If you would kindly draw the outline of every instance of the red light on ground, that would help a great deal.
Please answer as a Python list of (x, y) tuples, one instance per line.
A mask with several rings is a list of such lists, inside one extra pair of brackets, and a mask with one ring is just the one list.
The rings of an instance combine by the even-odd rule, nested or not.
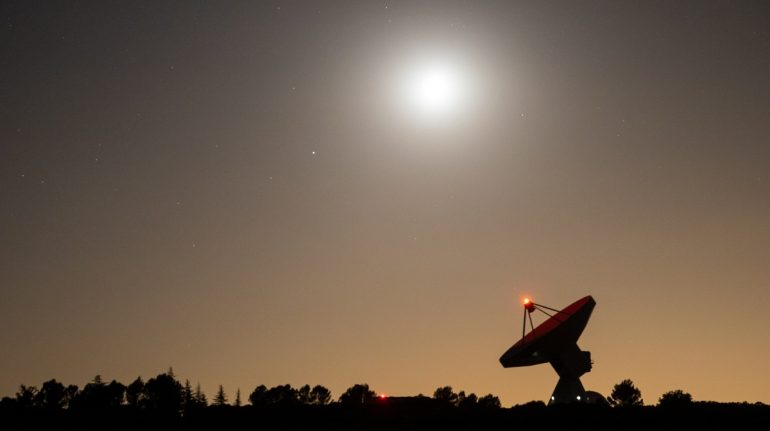
[(387, 398), (386, 394), (382, 393), (384, 394), (379, 394), (379, 399), (384, 400)]

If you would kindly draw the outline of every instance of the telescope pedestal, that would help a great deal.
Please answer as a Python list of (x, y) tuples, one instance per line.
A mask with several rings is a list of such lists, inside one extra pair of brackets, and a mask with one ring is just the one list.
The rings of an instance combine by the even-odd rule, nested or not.
[(553, 404), (583, 402), (587, 402), (586, 392), (579, 378), (583, 375), (591, 370), (592, 364), (590, 352), (580, 350), (576, 343), (565, 349), (558, 354), (553, 356), (550, 363), (560, 378), (553, 392), (548, 404)]
[(586, 392), (579, 378), (577, 377), (564, 376), (560, 378), (547, 405), (580, 402), (586, 402)]

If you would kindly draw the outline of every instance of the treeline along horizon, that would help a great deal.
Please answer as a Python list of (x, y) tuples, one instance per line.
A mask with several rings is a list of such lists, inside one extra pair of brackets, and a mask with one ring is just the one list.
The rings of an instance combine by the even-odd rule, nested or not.
[[(14, 397), (5, 396), (0, 401), (2, 408), (21, 408), (54, 410), (61, 409), (105, 409), (121, 407), (177, 412), (181, 414), (206, 407), (245, 406), (239, 388), (231, 401), (221, 384), (211, 402), (198, 384), (193, 388), (189, 380), (181, 384), (171, 369), (145, 381), (139, 376), (127, 386), (115, 380), (106, 383), (99, 374), (81, 389), (76, 385), (67, 385), (54, 379), (43, 382), (40, 387), (21, 384)], [(264, 385), (259, 385), (248, 395), (247, 402), (252, 406), (265, 406), (287, 404), (296, 404), (324, 406), (335, 402), (329, 389), (319, 384), (312, 387), (306, 384), (298, 388), (285, 384), (268, 388)], [(473, 393), (466, 395), (464, 391), (455, 394), (450, 386), (438, 387), (433, 397), (458, 406), (478, 405), (497, 409), (501, 406), (499, 398), (491, 394), (479, 397)], [(343, 404), (367, 404), (387, 397), (377, 395), (366, 383), (353, 385), (340, 395), (336, 402)]]
[(579, 403), (547, 407), (541, 400), (502, 409), (498, 396), (490, 394), (479, 397), (473, 393), (455, 392), (451, 386), (438, 387), (432, 396), (380, 397), (364, 383), (352, 385), (334, 401), (330, 390), (321, 385), (294, 387), (287, 384), (270, 387), (259, 385), (243, 400), (239, 389), (230, 400), (221, 384), (210, 402), (198, 383), (193, 387), (188, 379), (182, 384), (170, 370), (144, 381), (140, 376), (127, 385), (114, 380), (107, 382), (98, 375), (81, 389), (74, 385), (66, 385), (54, 379), (43, 382), (40, 387), (22, 385), (13, 397), (5, 396), (0, 401), (0, 429), (228, 429), (265, 427), (269, 429), (432, 429), (480, 429), (516, 425), (524, 428), (545, 423), (577, 429), (713, 429), (717, 427), (755, 426), (760, 428), (770, 423), (770, 407), (762, 403), (734, 403), (694, 402), (689, 394), (680, 390), (670, 391), (660, 397), (656, 406), (644, 406), (640, 391), (627, 379), (616, 385), (607, 403), (588, 405)]

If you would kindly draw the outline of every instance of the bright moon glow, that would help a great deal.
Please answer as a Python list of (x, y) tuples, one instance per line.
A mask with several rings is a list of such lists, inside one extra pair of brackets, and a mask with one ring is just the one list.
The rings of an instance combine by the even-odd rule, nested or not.
[(449, 109), (457, 103), (459, 92), (459, 82), (455, 72), (445, 65), (432, 65), (419, 72), (416, 77), (413, 90), (414, 101), (419, 108), (428, 112), (441, 112)]
[(403, 95), (409, 105), (412, 114), (425, 119), (438, 119), (445, 118), (452, 114), (457, 114), (467, 101), (467, 85), (466, 80), (461, 70), (457, 65), (447, 61), (427, 61), (413, 67), (403, 75), (402, 87)]

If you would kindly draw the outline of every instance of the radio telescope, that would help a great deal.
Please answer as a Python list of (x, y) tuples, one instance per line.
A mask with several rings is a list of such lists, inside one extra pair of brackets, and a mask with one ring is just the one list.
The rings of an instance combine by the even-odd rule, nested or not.
[[(581, 350), (576, 343), (585, 328), (596, 303), (591, 296), (587, 296), (560, 310), (534, 303), (529, 299), (524, 299), (524, 312), (522, 332), (522, 338), (506, 351), (499, 359), (504, 368), (530, 366), (549, 362), (560, 378), (550, 398), (549, 404), (604, 401), (602, 396), (594, 392), (586, 392), (579, 378), (593, 368), (590, 352)], [(536, 327), (533, 324), (531, 313), (539, 311), (547, 315), (548, 319)], [(527, 321), (529, 321), (530, 332), (526, 333)]]

